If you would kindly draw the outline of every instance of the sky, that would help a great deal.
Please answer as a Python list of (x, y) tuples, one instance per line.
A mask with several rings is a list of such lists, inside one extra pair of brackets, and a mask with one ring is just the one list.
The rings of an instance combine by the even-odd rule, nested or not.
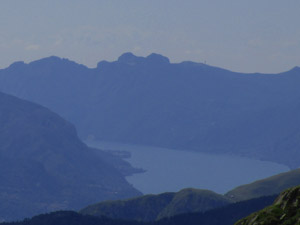
[(220, 67), (239, 72), (252, 72), (275, 73), (286, 71), (296, 66), (300, 66), (300, 0), (232, 0), (228, 1), (218, 0), (74, 0), (0, 0), (0, 68), (4, 68), (16, 61), (30, 62), (42, 58), (54, 55), (72, 60), (92, 68), (101, 60), (114, 61), (125, 52), (131, 52), (139, 56), (146, 56), (154, 52), (166, 56), (174, 63), (184, 61), (204, 62), (210, 65)]

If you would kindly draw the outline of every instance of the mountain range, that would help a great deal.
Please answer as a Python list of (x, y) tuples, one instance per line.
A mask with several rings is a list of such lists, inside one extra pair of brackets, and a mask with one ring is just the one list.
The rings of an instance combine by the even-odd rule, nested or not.
[(205, 212), (213, 209), (217, 210), (220, 214), (224, 215), (221, 209), (226, 207), (235, 202), (244, 202), (255, 199), (264, 198), (267, 196), (276, 196), (286, 189), (299, 185), (300, 185), (300, 169), (296, 169), (288, 172), (283, 173), (237, 187), (223, 195), (208, 190), (194, 189), (190, 188), (184, 189), (178, 192), (169, 192), (156, 195), (146, 195), (123, 200), (105, 201), (88, 206), (81, 210), (79, 212), (85, 215), (97, 216), (98, 217), (105, 216), (113, 219), (117, 219), (141, 221), (156, 221), (176, 216), (181, 214)]
[(172, 192), (164, 193), (157, 195), (146, 195), (125, 200), (107, 201), (92, 205), (80, 210), (80, 213), (87, 215), (97, 216), (99, 217), (104, 216), (115, 219), (120, 219), (142, 221), (152, 221), (174, 216), (180, 214), (196, 212), (202, 212), (227, 205), (234, 202), (230, 198), (213, 192), (208, 190), (190, 189), (184, 189), (176, 193)]
[(153, 54), (146, 57), (139, 57), (126, 52), (113, 62), (101, 61), (96, 68), (90, 68), (67, 59), (62, 59), (54, 56), (35, 61), (28, 64), (21, 62), (14, 63), (7, 68), (0, 70), (0, 90), (4, 92), (38, 103), (49, 108), (63, 117), (75, 124), (80, 137), (85, 140), (95, 139), (104, 141), (164, 147), (213, 153), (223, 153), (243, 156), (285, 164), (292, 168), (299, 167), (300, 125), (300, 67), (295, 67), (289, 71), (277, 74), (247, 74), (234, 72), (200, 63), (189, 62), (175, 63), (170, 63), (169, 59), (161, 55)]
[(48, 109), (38, 105), (0, 92), (0, 200), (0, 220), (14, 220), (35, 215), (39, 213), (65, 209), (79, 209), (98, 200), (116, 199), (133, 197), (141, 194), (126, 181), (125, 176), (138, 171), (120, 158), (107, 152), (98, 150), (98, 154), (79, 140), (76, 130), (73, 125)]
[(233, 225), (237, 221), (250, 214), (272, 204), (276, 196), (270, 196), (268, 197), (262, 197), (228, 205), (220, 208), (198, 213), (190, 213), (182, 214), (167, 218), (162, 219), (157, 221), (147, 222), (128, 220), (114, 219), (103, 216), (99, 217), (80, 214), (73, 211), (60, 211), (47, 214), (37, 215), (32, 218), (17, 222), (3, 223), (2, 225), (50, 225), (66, 225), (64, 224), (73, 225), (183, 225), (187, 224), (192, 225), (197, 225), (201, 224), (210, 225)]

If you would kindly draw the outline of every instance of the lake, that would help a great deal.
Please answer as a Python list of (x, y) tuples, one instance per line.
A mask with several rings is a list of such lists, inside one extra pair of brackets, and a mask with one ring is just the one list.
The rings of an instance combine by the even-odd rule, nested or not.
[(245, 184), (283, 172), (290, 170), (287, 166), (269, 162), (234, 156), (202, 153), (169, 149), (165, 148), (142, 146), (114, 143), (90, 141), (86, 143), (90, 146), (106, 150), (119, 150), (131, 152), (131, 157), (126, 159), (132, 166), (145, 169), (145, 173), (135, 174), (126, 178), (133, 186), (145, 194), (155, 194), (165, 192), (173, 192), (178, 191), (184, 188), (190, 187), (202, 189), (208, 189), (223, 194), (235, 187), (240, 185)]

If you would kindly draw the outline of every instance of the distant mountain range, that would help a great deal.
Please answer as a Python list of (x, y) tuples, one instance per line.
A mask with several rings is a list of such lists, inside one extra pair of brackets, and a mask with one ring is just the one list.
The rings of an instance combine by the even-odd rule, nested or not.
[(99, 61), (97, 68), (89, 68), (71, 61), (53, 56), (29, 63), (17, 62), (5, 69), (0, 70), (0, 90), (7, 93), (41, 104), (53, 110), (76, 125), (80, 136), (84, 139), (96, 139), (105, 141), (145, 145), (165, 147), (214, 153), (226, 153), (282, 163), (293, 168), (299, 167), (300, 127), (300, 68), (296, 67), (289, 71), (278, 74), (246, 74), (233, 72), (204, 64), (191, 62), (170, 63), (167, 57), (156, 54), (152, 54), (147, 57), (138, 57), (130, 53), (124, 53), (116, 62)]
[(135, 189), (125, 180), (124, 176), (138, 171), (120, 158), (102, 151), (97, 154), (78, 139), (74, 126), (56, 114), (41, 106), (15, 97), (0, 93), (0, 208), (0, 220), (20, 219), (49, 211), (65, 209), (79, 209), (96, 201), (125, 198), (141, 195), (141, 193)]

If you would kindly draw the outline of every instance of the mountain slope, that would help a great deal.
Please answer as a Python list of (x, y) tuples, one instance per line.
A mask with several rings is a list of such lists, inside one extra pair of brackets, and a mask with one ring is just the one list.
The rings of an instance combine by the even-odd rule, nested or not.
[(262, 224), (267, 225), (300, 225), (300, 211), (299, 207), (300, 191), (300, 185), (287, 190), (280, 194), (280, 195), (275, 201), (272, 205), (258, 212), (254, 213), (247, 217), (237, 222), (236, 225), (252, 225), (256, 224), (258, 225)]
[(249, 74), (237, 73), (199, 63), (187, 62), (177, 63), (170, 63), (166, 57), (156, 54), (152, 54), (147, 57), (137, 57), (130, 53), (125, 53), (115, 62), (101, 61), (96, 68), (91, 69), (68, 60), (55, 57), (50, 57), (27, 64), (20, 62), (13, 64), (9, 67), (0, 71), (0, 90), (44, 105), (55, 111), (75, 124), (82, 138), (98, 139), (105, 141), (138, 144), (207, 152), (236, 154), (285, 164), (293, 168), (298, 167), (300, 126), (300, 90), (298, 86), (300, 79), (300, 68), (298, 67), (281, 74)]
[(161, 220), (152, 222), (148, 222), (121, 220), (112, 219), (104, 217), (97, 217), (86, 215), (79, 214), (75, 212), (66, 212), (64, 211), (60, 212), (56, 212), (48, 214), (39, 215), (27, 220), (19, 222), (5, 223), (2, 225), (39, 225), (43, 224), (52, 225), (99, 225), (143, 225), (187, 225), (185, 224), (194, 225), (204, 224), (207, 225), (232, 225), (233, 223), (251, 213), (261, 209), (269, 205), (271, 205), (275, 198), (274, 196), (269, 196), (237, 203), (231, 204), (217, 209), (211, 210), (201, 213), (193, 213), (177, 215), (173, 217), (169, 218), (165, 218)]
[[(17, 219), (34, 215), (38, 213), (61, 209), (78, 209), (93, 202), (108, 199), (117, 199), (141, 194), (127, 183), (121, 170), (111, 162), (114, 157), (104, 152), (101, 157), (96, 154), (78, 139), (75, 128), (68, 122), (44, 107), (1, 93), (0, 94), (0, 188), (0, 219)], [(124, 167), (131, 168), (125, 162)]]
[(93, 205), (87, 207), (81, 210), (80, 213), (88, 215), (99, 216), (97, 217), (105, 216), (116, 219), (123, 219), (145, 221), (151, 221), (160, 219), (166, 217), (170, 217), (178, 214), (196, 212), (202, 212), (211, 209), (227, 205), (232, 202), (227, 198), (223, 196), (207, 190), (188, 189), (184, 189), (176, 193), (165, 193), (157, 195), (147, 195), (127, 200), (111, 201), (106, 201)]
[(240, 201), (263, 196), (278, 194), (284, 190), (291, 187), (295, 186), (300, 185), (300, 169), (296, 169), (288, 172), (283, 173), (260, 180), (253, 182), (253, 183), (240, 186), (232, 190), (224, 195), (228, 197), (235, 201)]

